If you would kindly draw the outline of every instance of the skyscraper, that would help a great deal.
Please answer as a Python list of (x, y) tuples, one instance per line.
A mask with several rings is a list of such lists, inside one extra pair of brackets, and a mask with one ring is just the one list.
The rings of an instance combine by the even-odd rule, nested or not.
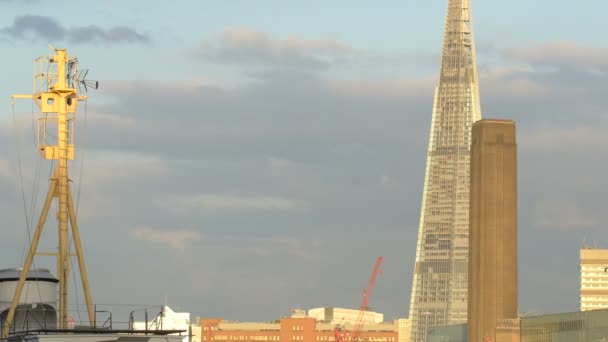
[(467, 321), (469, 201), (471, 128), (473, 123), (481, 118), (477, 70), (470, 4), (470, 0), (448, 0), (439, 83), (435, 92), (424, 186), (409, 316), (411, 320), (412, 342), (426, 341), (427, 328), (435, 326), (463, 323)]

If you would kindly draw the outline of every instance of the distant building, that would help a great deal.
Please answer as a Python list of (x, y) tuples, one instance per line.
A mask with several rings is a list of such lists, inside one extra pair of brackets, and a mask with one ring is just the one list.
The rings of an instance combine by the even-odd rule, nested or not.
[(580, 297), (581, 311), (601, 309), (608, 308), (608, 249), (600, 249), (584, 248), (580, 250), (581, 266), (581, 278)]
[[(193, 335), (190, 326), (190, 313), (185, 312), (181, 313), (175, 312), (165, 305), (162, 308), (158, 315), (150, 318), (149, 322), (132, 322), (132, 329), (139, 330), (184, 330), (182, 334), (184, 337), (183, 342), (195, 342), (196, 339), (190, 339), (190, 335)], [(200, 342), (198, 339), (196, 342)]]
[[(608, 341), (608, 309), (582, 312), (574, 312), (543, 315), (503, 321), (497, 328), (496, 338), (490, 341), (495, 342), (595, 342)], [(467, 324), (430, 328), (427, 342), (467, 342)]]
[[(248, 341), (335, 341), (335, 332), (336, 326), (340, 326), (346, 332), (350, 332), (355, 322), (342, 325), (325, 322), (316, 318), (321, 316), (310, 317), (302, 310), (294, 310), (293, 315), (270, 322), (234, 322), (211, 318), (203, 318), (198, 322), (199, 330), (193, 329), (193, 340), (204, 341), (221, 341), (225, 342)], [(409, 320), (397, 320), (393, 322), (369, 322), (361, 326), (359, 338), (364, 341), (391, 342), (409, 342), (409, 339), (400, 339), (399, 334), (400, 329), (409, 335)], [(340, 313), (345, 314), (349, 312), (340, 312), (345, 309), (337, 309), (336, 311), (330, 310), (332, 314)], [(312, 312), (318, 315), (326, 312), (313, 309)], [(345, 341), (350, 341), (346, 334)], [(201, 333), (197, 337), (194, 332)]]
[(410, 342), (411, 340), (411, 323), (410, 319), (398, 319), (394, 321), (394, 322), (398, 337), (398, 342)]
[[(360, 311), (352, 309), (336, 308), (329, 307), (325, 308), (316, 308), (308, 310), (308, 317), (314, 318), (318, 321), (325, 323), (338, 324), (356, 324)], [(371, 311), (364, 311), (362, 318), (362, 324), (377, 324), (384, 321), (384, 316), (383, 314)]]

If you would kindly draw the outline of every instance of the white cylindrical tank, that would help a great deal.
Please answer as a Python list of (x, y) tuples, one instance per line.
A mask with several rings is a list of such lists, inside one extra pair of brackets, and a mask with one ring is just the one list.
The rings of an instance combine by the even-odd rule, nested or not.
[[(49, 270), (40, 268), (38, 269), (30, 269), (17, 308), (15, 315), (14, 322), (11, 328), (11, 332), (51, 329), (56, 329), (57, 325), (57, 308), (58, 280), (51, 274)], [(0, 320), (3, 326), (7, 316), (21, 273), (21, 269), (14, 268), (0, 270)]]

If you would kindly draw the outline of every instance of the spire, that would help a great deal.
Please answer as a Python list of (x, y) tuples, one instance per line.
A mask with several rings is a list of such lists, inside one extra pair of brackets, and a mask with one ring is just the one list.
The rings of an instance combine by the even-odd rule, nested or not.
[[(450, 146), (461, 145), (470, 146), (470, 134), (472, 123), (481, 119), (477, 66), (472, 24), (472, 18), (470, 4), (470, 0), (448, 0), (448, 6), (446, 18), (439, 83), (437, 90), (434, 110), (444, 113), (439, 122), (442, 129), (435, 132), (439, 134), (437, 147), (446, 145)], [(467, 123), (469, 133), (464, 141), (462, 136), (455, 136), (459, 133), (453, 129), (444, 129), (449, 127), (445, 113), (455, 113), (466, 114), (460, 116), (471, 121)]]

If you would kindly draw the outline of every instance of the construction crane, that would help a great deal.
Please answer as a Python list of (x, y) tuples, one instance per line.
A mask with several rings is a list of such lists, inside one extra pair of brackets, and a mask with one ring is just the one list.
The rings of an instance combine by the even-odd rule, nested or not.
[(342, 335), (343, 333), (340, 327), (338, 326), (336, 326), (334, 330), (334, 336), (335, 342), (344, 342), (344, 340)]
[(212, 341), (213, 339), (213, 328), (215, 328), (224, 320), (220, 318), (210, 318), (206, 319), (202, 319), (201, 322), (201, 336), (206, 328), (207, 336), (206, 342), (207, 341)]
[(351, 333), (351, 341), (357, 341), (360, 331), (362, 325), (362, 321), (364, 314), (368, 307), (369, 299), (372, 293), (377, 276), (381, 272), (380, 268), (383, 261), (383, 257), (381, 255), (377, 260), (369, 281), (368, 286), (363, 292), (363, 297), (355, 327), (354, 328)]

